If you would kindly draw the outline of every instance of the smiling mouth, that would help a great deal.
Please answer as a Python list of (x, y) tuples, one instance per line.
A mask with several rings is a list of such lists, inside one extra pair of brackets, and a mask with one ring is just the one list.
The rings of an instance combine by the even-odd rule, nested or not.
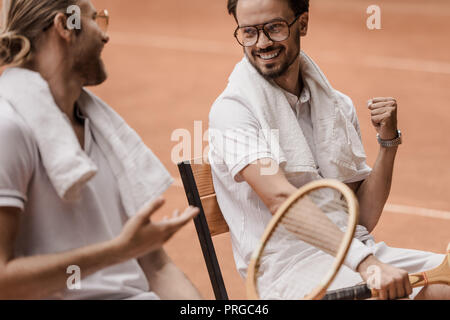
[(282, 50), (281, 48), (276, 50), (275, 50), (268, 53), (257, 53), (256, 56), (263, 60), (267, 61), (270, 60), (277, 58), (280, 54)]

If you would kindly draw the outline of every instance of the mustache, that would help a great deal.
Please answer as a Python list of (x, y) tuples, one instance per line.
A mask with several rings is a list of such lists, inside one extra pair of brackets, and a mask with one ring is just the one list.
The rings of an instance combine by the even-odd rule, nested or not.
[(283, 47), (281, 46), (272, 46), (267, 48), (255, 50), (254, 49), (253, 54), (263, 54), (274, 51), (274, 50), (283, 49)]

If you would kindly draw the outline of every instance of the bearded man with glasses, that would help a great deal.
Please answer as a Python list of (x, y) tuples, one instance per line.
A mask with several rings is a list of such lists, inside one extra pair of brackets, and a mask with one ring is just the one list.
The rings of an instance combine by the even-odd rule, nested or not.
[(151, 216), (164, 205), (164, 200), (160, 196), (174, 181), (159, 160), (117, 113), (84, 87), (102, 84), (108, 76), (101, 56), (104, 46), (110, 41), (107, 32), (109, 17), (107, 10), (97, 12), (89, 0), (3, 0), (2, 25), (0, 32), (0, 66), (7, 66), (0, 80), (0, 299), (201, 299), (199, 292), (164, 252), (163, 244), (198, 213), (198, 209), (189, 207), (180, 215), (176, 212), (174, 217), (159, 223), (151, 221)]
[[(210, 150), (209, 157), (217, 199), (230, 230), (235, 260), (239, 273), (245, 278), (250, 258), (272, 216), (287, 198), (308, 182), (324, 178), (337, 179), (349, 185), (357, 195), (361, 209), (360, 219), (350, 251), (331, 289), (353, 286), (362, 281), (368, 282), (370, 266), (380, 269), (379, 294), (380, 299), (393, 299), (408, 296), (418, 298), (450, 298), (449, 286), (434, 285), (412, 290), (407, 274), (432, 269), (441, 263), (445, 256), (426, 252), (393, 248), (382, 243), (376, 243), (370, 233), (377, 225), (390, 191), (394, 162), (397, 150), (402, 141), (401, 134), (397, 127), (397, 101), (392, 98), (373, 98), (368, 104), (380, 147), (379, 155), (373, 169), (367, 165), (357, 115), (351, 99), (333, 88), (317, 65), (301, 48), (301, 38), (307, 35), (309, 15), (309, 0), (228, 0), (228, 10), (234, 17), (238, 25), (234, 33), (237, 42), (243, 47), (244, 57), (236, 66), (229, 79), (228, 86), (215, 102), (210, 113)], [(326, 253), (299, 241), (287, 242), (283, 240), (267, 259), (261, 262), (260, 270), (265, 270), (258, 283), (261, 297), (267, 299), (295, 299), (292, 283), (282, 278), (284, 274), (296, 272), (304, 278), (315, 277), (315, 269), (330, 260)]]

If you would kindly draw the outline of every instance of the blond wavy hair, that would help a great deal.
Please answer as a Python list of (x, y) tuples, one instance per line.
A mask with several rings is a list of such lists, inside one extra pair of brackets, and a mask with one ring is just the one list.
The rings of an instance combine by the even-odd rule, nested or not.
[(9, 65), (21, 66), (30, 60), (35, 49), (35, 43), (38, 38), (52, 23), (56, 14), (59, 12), (65, 13), (69, 6), (76, 4), (77, 0), (2, 0), (3, 5), (1, 15), (0, 40), (0, 66)]

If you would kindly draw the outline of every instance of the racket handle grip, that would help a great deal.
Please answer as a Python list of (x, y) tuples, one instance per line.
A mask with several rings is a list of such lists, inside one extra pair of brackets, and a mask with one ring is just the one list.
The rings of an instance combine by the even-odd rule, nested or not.
[(359, 300), (368, 299), (372, 297), (372, 290), (365, 284), (355, 286), (336, 290), (332, 291), (328, 291), (322, 299), (323, 300)]

